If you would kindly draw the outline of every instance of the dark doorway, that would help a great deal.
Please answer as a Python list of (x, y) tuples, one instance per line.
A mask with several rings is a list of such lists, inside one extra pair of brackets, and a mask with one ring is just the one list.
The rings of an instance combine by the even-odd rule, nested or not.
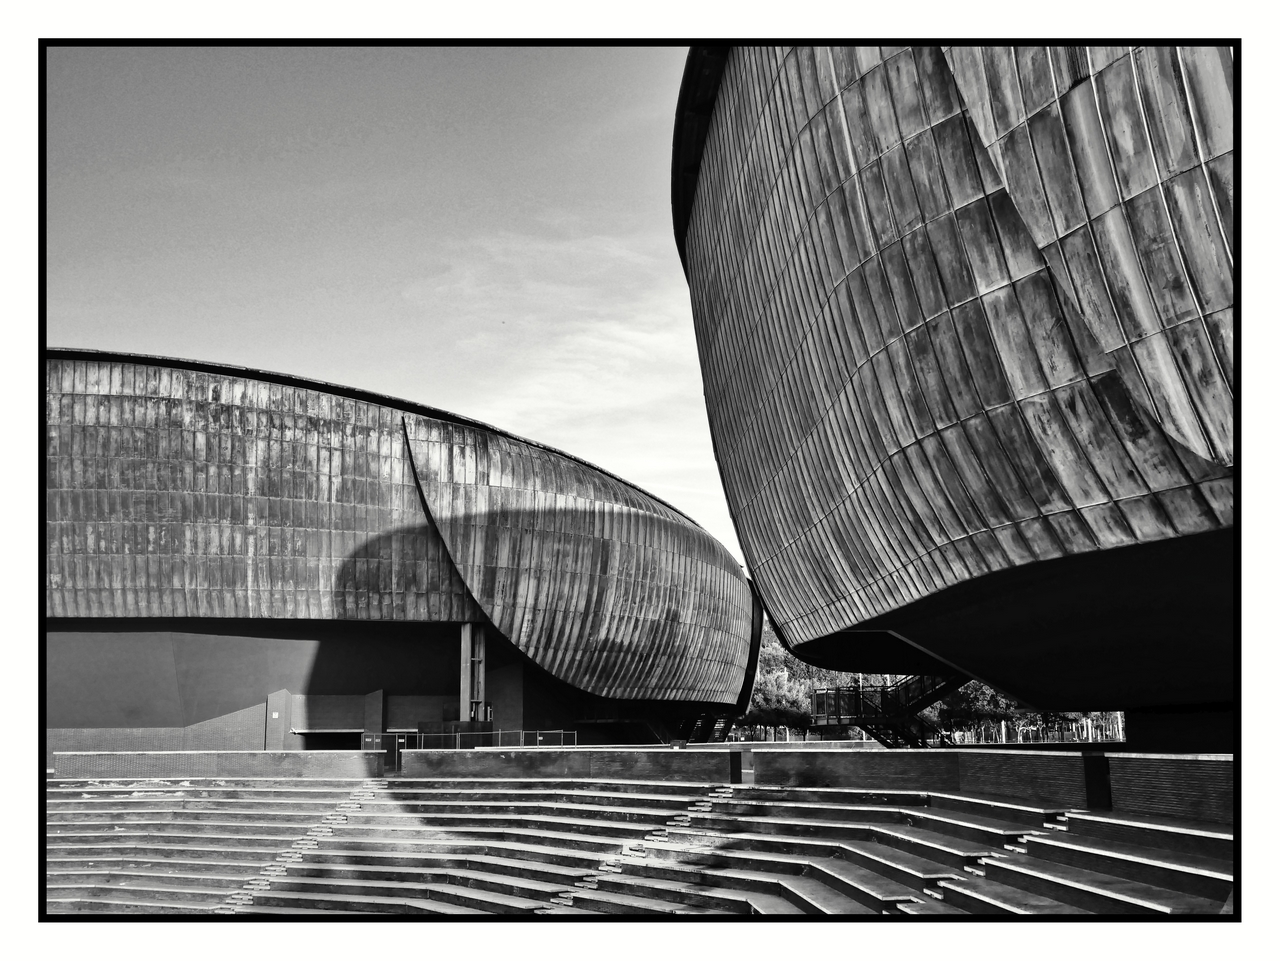
[(362, 746), (361, 741), (362, 732), (357, 731), (345, 732), (325, 732), (305, 733), (301, 735), (303, 742), (303, 750), (360, 750)]

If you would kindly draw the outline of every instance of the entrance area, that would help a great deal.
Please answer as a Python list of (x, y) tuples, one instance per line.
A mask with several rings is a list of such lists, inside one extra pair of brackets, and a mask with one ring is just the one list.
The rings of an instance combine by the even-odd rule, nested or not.
[(322, 750), (361, 750), (361, 730), (346, 731), (300, 732), (303, 750), (311, 751)]

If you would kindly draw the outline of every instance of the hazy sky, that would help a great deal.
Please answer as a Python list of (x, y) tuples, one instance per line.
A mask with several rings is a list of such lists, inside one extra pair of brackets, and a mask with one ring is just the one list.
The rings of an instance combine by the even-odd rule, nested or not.
[(686, 286), (673, 239), (669, 204), (670, 146), (685, 48), (244, 48), (52, 48), (48, 54), (48, 344), (168, 355), (285, 372), (381, 392), (457, 412), (570, 452), (631, 480), (690, 514), (740, 558), (712, 455)]

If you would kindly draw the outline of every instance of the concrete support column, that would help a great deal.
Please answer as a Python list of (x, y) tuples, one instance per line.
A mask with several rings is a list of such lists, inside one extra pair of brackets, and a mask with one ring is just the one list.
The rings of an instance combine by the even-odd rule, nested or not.
[(485, 658), (486, 640), (483, 626), (478, 624), (462, 624), (461, 631), (460, 694), (459, 719), (463, 721), (484, 721), (485, 685)]
[(290, 736), (291, 726), (291, 710), (292, 698), (289, 690), (280, 690), (268, 695), (266, 715), (266, 726), (264, 740), (264, 750), (275, 751), (292, 749), (294, 738)]

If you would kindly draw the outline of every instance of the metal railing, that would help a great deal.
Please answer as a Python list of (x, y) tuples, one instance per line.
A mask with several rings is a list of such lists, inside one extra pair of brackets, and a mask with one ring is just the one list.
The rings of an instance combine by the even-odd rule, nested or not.
[(554, 747), (577, 746), (577, 732), (573, 730), (518, 730), (500, 731), (435, 733), (399, 732), (367, 732), (362, 735), (362, 744), (365, 750), (386, 751), (385, 771), (397, 771), (401, 770), (401, 753), (410, 750), (463, 750), (488, 747)]
[[(1058, 725), (1045, 725), (1014, 722), (987, 722), (965, 725), (952, 725), (946, 732), (955, 744), (1079, 743), (1120, 742), (1125, 740), (1123, 713), (1113, 712), (1099, 716), (1072, 721)], [(864, 710), (872, 705), (845, 694), (857, 695), (855, 690), (815, 691), (813, 722), (814, 726), (857, 727), (859, 718), (873, 724), (878, 710)], [(935, 743), (938, 738), (930, 738), (930, 743)]]
[(921, 706), (926, 706), (930, 695), (951, 685), (948, 676), (914, 675), (904, 678), (896, 684), (871, 686), (859, 688), (838, 688), (815, 690), (812, 694), (811, 712), (814, 725), (854, 723), (850, 719), (858, 717), (891, 716), (913, 713)]

